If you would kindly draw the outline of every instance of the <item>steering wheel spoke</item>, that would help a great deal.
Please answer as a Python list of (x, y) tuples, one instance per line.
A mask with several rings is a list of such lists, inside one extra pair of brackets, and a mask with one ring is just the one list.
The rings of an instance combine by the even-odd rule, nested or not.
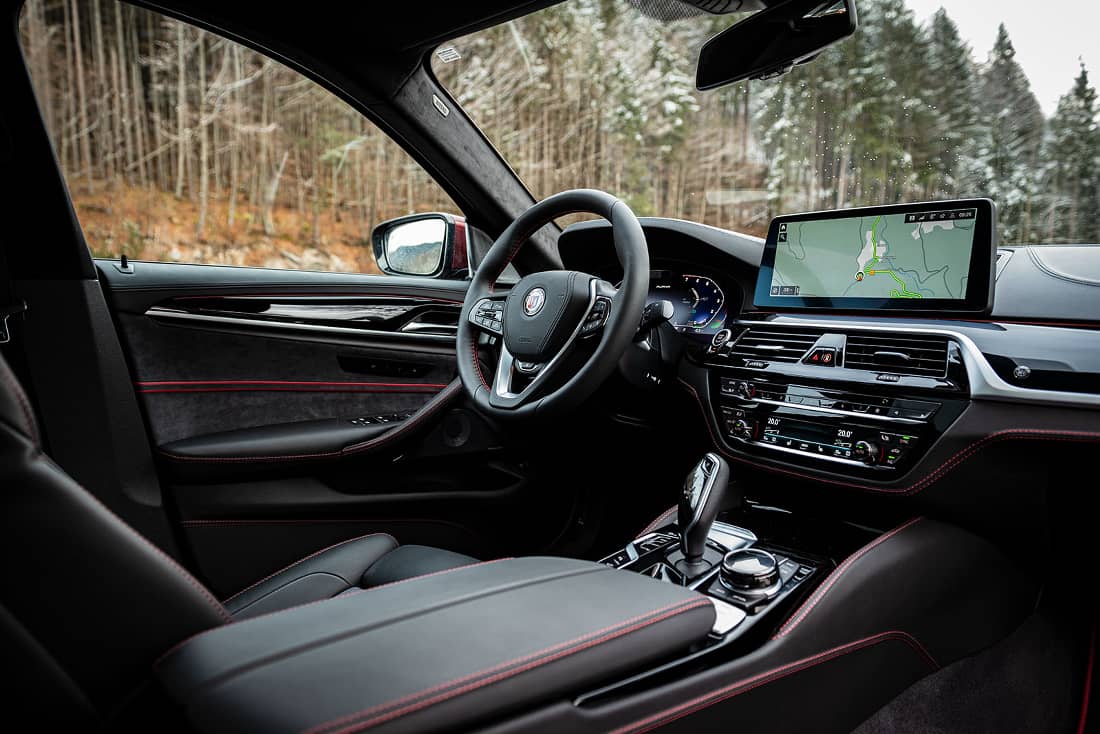
[[(544, 363), (523, 361), (515, 358), (505, 343), (501, 343), (501, 352), (494, 378), (489, 401), (494, 407), (515, 408), (537, 396), (539, 386), (549, 381), (580, 340), (594, 335), (606, 324), (611, 305), (610, 297), (598, 295), (600, 281), (592, 277), (589, 287), (589, 303), (584, 316), (574, 329), (564, 344), (550, 360)], [(512, 388), (518, 375), (531, 379), (519, 392)]]
[(479, 300), (470, 311), (468, 317), (469, 323), (486, 333), (496, 336), (501, 336), (503, 332), (504, 297), (494, 298), (485, 297)]
[[(464, 386), (478, 408), (495, 418), (541, 417), (567, 410), (578, 404), (613, 371), (636, 332), (648, 292), (649, 262), (644, 232), (628, 205), (604, 192), (582, 189), (560, 193), (533, 205), (504, 230), (473, 271), (457, 332), (458, 370)], [(595, 213), (611, 223), (611, 237), (624, 277), (618, 290), (611, 283), (580, 271), (551, 269), (525, 274), (505, 296), (493, 292), (496, 282), (531, 234), (561, 215), (578, 211)], [(483, 373), (479, 356), (479, 336), (491, 336), (501, 356), (491, 376)]]

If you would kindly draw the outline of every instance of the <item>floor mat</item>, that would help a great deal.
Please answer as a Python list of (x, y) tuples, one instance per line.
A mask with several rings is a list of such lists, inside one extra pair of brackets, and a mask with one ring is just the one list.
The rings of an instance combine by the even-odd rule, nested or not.
[(958, 661), (916, 683), (858, 727), (853, 734), (953, 734), (979, 732), (1033, 734), (1074, 734), (1078, 729), (1082, 694), (1090, 646), (1090, 631), (1081, 625), (1057, 624), (1048, 617), (1036, 614), (1005, 640), (975, 656)]

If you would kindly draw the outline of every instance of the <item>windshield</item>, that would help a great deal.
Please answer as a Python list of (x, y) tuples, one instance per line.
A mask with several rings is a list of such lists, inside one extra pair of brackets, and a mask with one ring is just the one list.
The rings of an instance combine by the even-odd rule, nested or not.
[[(1008, 14), (1001, 3), (960, 0), (956, 8), (965, 24), (925, 0), (857, 0), (860, 27), (853, 37), (830, 48), (812, 62), (776, 79), (739, 83), (707, 93), (694, 90), (694, 65), (703, 42), (744, 16), (696, 14), (672, 0), (573, 0), (441, 45), (432, 57), (432, 71), (495, 145), (538, 199), (577, 186), (605, 189), (628, 201), (637, 214), (682, 218), (763, 236), (772, 216), (789, 212), (984, 195), (996, 201), (1001, 242), (1099, 242), (1100, 137), (1096, 122), (1096, 95), (1082, 54), (1093, 51), (1081, 33), (1068, 28), (1066, 39), (1038, 51), (1038, 62), (1025, 69), (1003, 18)], [(1041, 99), (1029, 80), (1029, 70), (1042, 75)], [(1033, 51), (1036, 30), (1023, 23)], [(1049, 80), (1051, 67), (1065, 72)]]

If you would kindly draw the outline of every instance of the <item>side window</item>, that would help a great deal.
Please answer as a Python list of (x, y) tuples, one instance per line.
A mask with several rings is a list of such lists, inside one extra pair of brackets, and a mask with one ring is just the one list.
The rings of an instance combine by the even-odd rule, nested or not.
[[(112, 0), (27, 0), (19, 22), (23, 47), (40, 106), (90, 248), (95, 256), (144, 260), (377, 273), (386, 253), (384, 227), (372, 243), (371, 229), (388, 219), (426, 212), (459, 213), (457, 206), (428, 174), (392, 140), (349, 105), (304, 76), (242, 45), (156, 13)], [(390, 232), (390, 269), (420, 274), (432, 273), (421, 254), (431, 243), (424, 239), (465, 230), (451, 215), (435, 222), (419, 219)]]

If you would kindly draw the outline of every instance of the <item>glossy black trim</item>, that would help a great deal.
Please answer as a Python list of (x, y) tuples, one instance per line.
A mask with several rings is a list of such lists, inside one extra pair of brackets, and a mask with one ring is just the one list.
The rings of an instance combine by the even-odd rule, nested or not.
[[(953, 313), (985, 314), (990, 312), (993, 302), (996, 250), (995, 204), (989, 199), (977, 198), (801, 213), (779, 216), (772, 220), (765, 243), (754, 292), (753, 302), (756, 308), (777, 311), (830, 311), (841, 309), (859, 312), (895, 312), (928, 314)], [(977, 209), (966, 298), (964, 299), (925, 299), (771, 296), (769, 290), (772, 281), (780, 226), (789, 223), (914, 213), (947, 209)]]
[(293, 332), (310, 331), (325, 333), (395, 338), (400, 340), (453, 342), (460, 306), (450, 301), (412, 296), (272, 296), (234, 296), (188, 297), (173, 299), (152, 307), (144, 313), (147, 317), (170, 324), (185, 325), (207, 328), (281, 329)]

